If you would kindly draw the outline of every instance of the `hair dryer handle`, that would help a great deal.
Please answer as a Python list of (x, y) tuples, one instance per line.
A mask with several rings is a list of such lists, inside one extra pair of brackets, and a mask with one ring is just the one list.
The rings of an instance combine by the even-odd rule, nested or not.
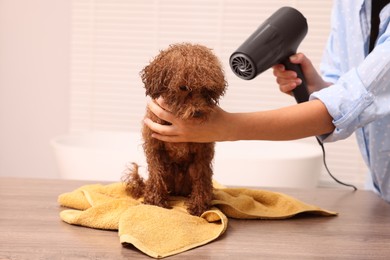
[(298, 77), (302, 80), (302, 83), (293, 90), (293, 94), (298, 104), (299, 103), (300, 103), (308, 101), (309, 97), (309, 95), (307, 89), (306, 81), (303, 73), (300, 64), (294, 64), (289, 61), (288, 57), (284, 62), (282, 62), (285, 67), (286, 70), (292, 70), (296, 72)]

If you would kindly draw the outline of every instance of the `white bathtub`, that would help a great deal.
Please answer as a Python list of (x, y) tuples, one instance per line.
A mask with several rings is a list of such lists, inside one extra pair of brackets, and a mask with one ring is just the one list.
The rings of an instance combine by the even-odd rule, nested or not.
[[(266, 141), (240, 141), (238, 142), (225, 142), (217, 143), (214, 164), (214, 179), (225, 185), (271, 187), (313, 187), (317, 186), (322, 167), (322, 155), (320, 147), (314, 143), (312, 144), (295, 141), (272, 142)], [(142, 140), (139, 133), (101, 132), (78, 134), (68, 134), (54, 138), (51, 142), (58, 164), (61, 176), (65, 179), (75, 179), (97, 181), (120, 181), (126, 166), (129, 162), (136, 162), (141, 165), (141, 174), (146, 178), (146, 163), (142, 148)]]

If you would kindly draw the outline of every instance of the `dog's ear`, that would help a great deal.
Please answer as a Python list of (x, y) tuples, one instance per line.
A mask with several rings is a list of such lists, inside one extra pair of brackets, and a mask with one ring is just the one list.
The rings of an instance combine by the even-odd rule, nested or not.
[(156, 65), (154, 61), (152, 63), (146, 66), (140, 73), (141, 78), (145, 88), (145, 94), (150, 97), (154, 99), (158, 98), (163, 93), (166, 91), (166, 86), (164, 86), (164, 84), (163, 80), (165, 77), (165, 70), (159, 70)]
[(224, 72), (220, 65), (216, 62), (216, 66), (210, 66), (209, 75), (210, 75), (209, 79), (206, 84), (207, 93), (204, 94), (208, 96), (211, 98), (217, 103), (220, 98), (221, 97), (225, 94), (227, 86), (228, 85), (226, 79), (225, 81)]

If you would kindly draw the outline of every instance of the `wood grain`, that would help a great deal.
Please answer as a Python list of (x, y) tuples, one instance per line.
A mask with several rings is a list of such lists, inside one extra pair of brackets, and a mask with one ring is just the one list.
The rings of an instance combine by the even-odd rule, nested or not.
[[(276, 188), (271, 190), (282, 192), (308, 203), (330, 210), (340, 212), (338, 217), (322, 217), (311, 215), (302, 215), (288, 220), (238, 220), (230, 219), (226, 233), (212, 243), (168, 258), (171, 259), (313, 259), (388, 259), (390, 255), (390, 205), (385, 202), (369, 191), (360, 191), (354, 192), (349, 189), (321, 189), (301, 190)], [(91, 184), (97, 182), (4, 178), (0, 178), (0, 259), (109, 259), (152, 259), (133, 247), (125, 247), (121, 245), (116, 231), (99, 230), (66, 224), (59, 219), (59, 212), (64, 209), (57, 205), (57, 196), (86, 184)]]

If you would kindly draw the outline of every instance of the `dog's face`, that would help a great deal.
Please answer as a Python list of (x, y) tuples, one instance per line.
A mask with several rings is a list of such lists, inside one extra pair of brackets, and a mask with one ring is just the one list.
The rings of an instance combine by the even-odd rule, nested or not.
[(219, 99), (224, 93), (227, 85), (222, 67), (217, 57), (207, 47), (187, 43), (171, 45), (168, 49), (162, 51), (152, 62), (141, 71), (141, 77), (146, 89), (146, 94), (153, 98), (163, 97), (165, 102), (171, 111), (178, 117), (183, 119), (196, 118), (201, 120), (205, 120), (214, 106), (218, 103)]

